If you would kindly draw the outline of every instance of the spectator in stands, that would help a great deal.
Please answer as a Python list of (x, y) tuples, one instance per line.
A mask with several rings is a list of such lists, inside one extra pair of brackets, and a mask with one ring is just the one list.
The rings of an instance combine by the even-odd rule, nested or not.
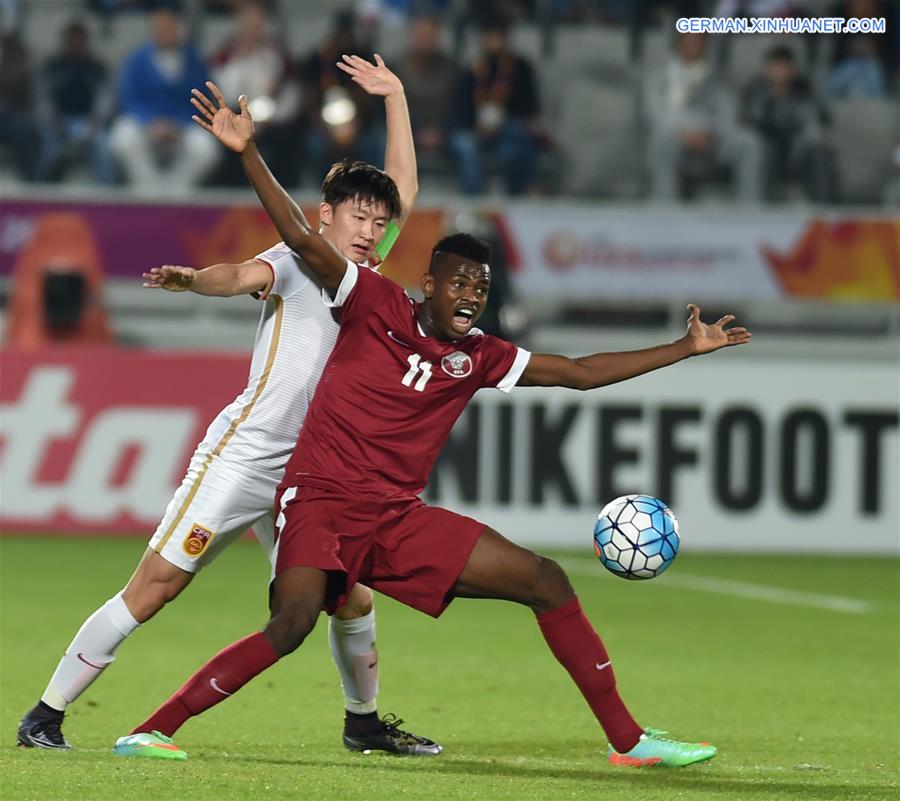
[(829, 97), (834, 99), (857, 98), (883, 98), (886, 93), (886, 84), (884, 72), (878, 57), (877, 40), (874, 35), (858, 35), (850, 42), (849, 51), (846, 57), (834, 67), (828, 77), (826, 91)]
[(19, 177), (29, 181), (38, 179), (38, 171), (40, 134), (33, 106), (33, 78), (27, 51), (18, 33), (11, 29), (7, 31), (0, 31), (0, 146), (5, 146), (11, 155), (15, 169)]
[[(881, 71), (889, 88), (896, 89), (900, 78), (900, 4), (894, 0), (840, 0), (831, 7), (829, 15), (847, 18), (885, 18), (885, 33), (872, 36), (872, 42), (875, 46), (874, 56), (881, 66)], [(857, 34), (840, 32), (826, 35), (829, 41), (832, 63), (835, 68), (847, 60), (856, 46)]]
[(452, 134), (451, 146), (457, 159), (461, 189), (468, 194), (481, 193), (484, 185), (484, 156), (490, 156), (497, 160), (508, 194), (521, 195), (532, 189), (535, 182), (540, 141), (538, 123), (540, 111), (538, 92), (534, 72), (528, 61), (512, 52), (509, 43), (507, 18), (501, 14), (484, 14), (480, 19), (481, 47), (473, 66), (462, 74), (460, 86), (460, 107), (456, 120), (461, 127)]
[(684, 196), (690, 180), (697, 181), (713, 177), (724, 167), (729, 168), (738, 200), (758, 203), (762, 194), (762, 149), (758, 137), (737, 123), (734, 94), (712, 67), (706, 56), (706, 36), (697, 32), (678, 35), (674, 58), (649, 77), (645, 91), (645, 114), (649, 126), (648, 159), (652, 198), (659, 200), (670, 200)]
[(766, 186), (768, 195), (772, 198), (788, 181), (799, 180), (809, 198), (817, 202), (834, 202), (837, 198), (837, 183), (835, 159), (826, 135), (827, 114), (817, 97), (810, 82), (797, 68), (793, 50), (779, 44), (768, 51), (763, 72), (751, 81), (744, 90), (742, 106), (745, 122), (757, 132), (764, 142)]
[(301, 70), (304, 92), (304, 104), (308, 112), (307, 155), (304, 161), (316, 184), (335, 161), (347, 157), (364, 161), (380, 166), (383, 162), (385, 132), (380, 109), (374, 107), (370, 96), (335, 65), (343, 54), (361, 54), (369, 52), (370, 48), (356, 36), (354, 15), (349, 11), (341, 11), (335, 15), (331, 33), (314, 52), (307, 57)]
[(447, 150), (447, 139), (451, 126), (459, 78), (456, 62), (440, 48), (440, 28), (438, 18), (428, 13), (422, 13), (413, 16), (409, 29), (409, 48), (406, 54), (397, 60), (395, 72), (402, 81), (410, 109), (412, 126), (420, 168), (443, 162)]
[(83, 23), (75, 21), (66, 26), (61, 33), (60, 52), (45, 63), (40, 76), (40, 114), (42, 129), (42, 146), (39, 173), (40, 180), (46, 181), (57, 179), (72, 159), (88, 157), (91, 162), (95, 180), (102, 184), (113, 183), (115, 174), (105, 127), (109, 117), (111, 102), (107, 70), (91, 51), (88, 30)]
[(0, 0), (0, 34), (19, 29), (20, 17), (20, 7), (19, 9), (20, 0)]
[(156, 192), (162, 190), (182, 192), (199, 183), (220, 157), (220, 150), (215, 141), (191, 121), (192, 107), (188, 101), (192, 87), (202, 87), (209, 78), (206, 67), (197, 49), (186, 40), (179, 5), (171, 2), (161, 2), (150, 15), (151, 39), (128, 56), (120, 73), (119, 102), (121, 114), (115, 122), (110, 135), (112, 149), (129, 182), (141, 190)]
[[(289, 54), (281, 41), (273, 34), (269, 12), (269, 4), (263, 0), (242, 0), (238, 8), (235, 31), (213, 58), (211, 68), (215, 81), (229, 101), (235, 103), (241, 93), (248, 96), (255, 126), (257, 144), (276, 177), (282, 184), (293, 185), (299, 181), (299, 162), (296, 143), (300, 140), (301, 132), (299, 117), (301, 94)], [(221, 182), (243, 186), (246, 180), (238, 160), (224, 157), (217, 177)]]

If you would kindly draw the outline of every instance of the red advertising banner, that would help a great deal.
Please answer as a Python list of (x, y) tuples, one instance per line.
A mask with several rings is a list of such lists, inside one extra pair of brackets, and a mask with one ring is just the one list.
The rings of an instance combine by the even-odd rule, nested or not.
[(0, 527), (6, 532), (153, 533), (194, 449), (213, 417), (243, 389), (249, 367), (249, 357), (213, 354), (156, 353), (111, 347), (64, 347), (26, 352), (5, 348), (0, 351)]
[[(590, 532), (598, 510), (613, 496), (633, 488), (666, 498), (677, 511), (686, 546), (698, 549), (867, 553), (896, 553), (900, 498), (900, 428), (896, 404), (900, 364), (856, 359), (804, 360), (770, 357), (684, 364), (685, 379), (674, 381), (666, 370), (588, 394), (540, 387), (510, 394), (478, 393), (456, 444), (439, 464), (428, 496), (431, 501), (467, 513), (523, 543), (590, 548)], [(0, 350), (0, 529), (5, 533), (131, 533), (147, 539), (154, 530), (210, 420), (243, 389), (250, 357), (73, 346), (30, 351)], [(459, 478), (487, 460), (499, 467), (495, 478), (465, 487)], [(612, 441), (631, 449), (629, 459), (608, 458)], [(676, 459), (657, 446), (661, 436), (678, 441)], [(568, 421), (565, 427), (534, 427), (535, 416)], [(530, 435), (497, 439), (501, 424)], [(535, 486), (547, 497), (535, 503)], [(555, 466), (552, 476), (545, 470), (549, 458)], [(555, 491), (565, 482), (566, 496)]]
[[(54, 202), (17, 200), (0, 202), (0, 277), (14, 273), (18, 259), (28, 250), (40, 249), (45, 236), (58, 236), (60, 218), (65, 218), (64, 236), (74, 252), (96, 253), (100, 271), (107, 277), (137, 280), (147, 267), (165, 264), (203, 266), (223, 262), (241, 262), (270, 247), (279, 237), (264, 211), (256, 205), (180, 205), (131, 202)], [(383, 268), (386, 275), (407, 286), (417, 285), (427, 266), (431, 248), (444, 232), (444, 211), (437, 209), (414, 210)], [(318, 207), (306, 205), (304, 212), (311, 221), (318, 221)], [(55, 248), (51, 258), (60, 258)]]
[(803, 211), (752, 211), (740, 209), (701, 213), (691, 209), (644, 209), (524, 205), (511, 207), (496, 216), (516, 286), (521, 294), (587, 300), (616, 298), (716, 300), (746, 299), (813, 298), (838, 302), (894, 302), (900, 299), (900, 221), (888, 215), (869, 218), (838, 215), (822, 218)]

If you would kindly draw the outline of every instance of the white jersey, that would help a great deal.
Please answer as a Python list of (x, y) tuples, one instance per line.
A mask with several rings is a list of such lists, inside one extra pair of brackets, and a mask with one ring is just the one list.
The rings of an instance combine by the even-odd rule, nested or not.
[(265, 302), (256, 333), (247, 387), (214, 419), (192, 457), (186, 474), (148, 546), (177, 566), (192, 573), (211, 561), (230, 543), (251, 526), (270, 559), (274, 544), (272, 513), (275, 493), (297, 440), (315, 390), (340, 330), (331, 310), (323, 303), (321, 291), (308, 275), (305, 263), (282, 242), (256, 256), (273, 270), (270, 284), (260, 298)]
[(321, 291), (309, 276), (304, 262), (284, 244), (279, 243), (255, 257), (269, 265), (273, 273), (270, 286), (260, 298), (265, 303), (256, 333), (247, 387), (213, 421), (198, 449), (242, 469), (265, 475), (277, 485), (295, 445), (310, 403), (339, 331), (338, 323), (322, 300)]

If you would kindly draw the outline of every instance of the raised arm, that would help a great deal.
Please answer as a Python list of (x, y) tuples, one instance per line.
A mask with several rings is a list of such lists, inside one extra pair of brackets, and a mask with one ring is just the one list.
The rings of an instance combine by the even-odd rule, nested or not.
[(384, 97), (386, 116), (387, 139), (385, 154), (385, 171), (396, 183), (401, 200), (402, 216), (398, 223), (402, 226), (413, 207), (418, 191), (417, 168), (416, 156), (408, 106), (402, 82), (386, 65), (380, 55), (376, 53), (374, 65), (359, 56), (343, 55), (337, 66), (351, 77), (353, 81), (370, 94)]
[(207, 82), (206, 87), (213, 96), (212, 100), (199, 90), (193, 89), (191, 101), (199, 113), (192, 117), (195, 123), (213, 135), (229, 148), (241, 156), (242, 165), (261, 202), (286, 245), (299, 255), (309, 267), (318, 283), (333, 297), (346, 271), (347, 260), (326, 240), (311, 227), (302, 211), (275, 179), (256, 148), (253, 136), (253, 125), (246, 96), (239, 97), (240, 114), (236, 114), (228, 107), (220, 90), (213, 82)]
[(168, 265), (152, 268), (141, 276), (144, 280), (143, 287), (153, 289), (162, 289), (173, 292), (190, 291), (200, 295), (224, 297), (263, 292), (268, 288), (272, 275), (270, 267), (264, 262), (258, 259), (252, 259), (238, 264), (222, 263), (199, 269), (184, 266)]
[(675, 342), (637, 351), (600, 353), (573, 359), (557, 355), (533, 354), (518, 383), (519, 386), (558, 386), (581, 390), (588, 390), (616, 383), (675, 363), (688, 357), (714, 351), (724, 347), (743, 344), (750, 342), (751, 334), (744, 328), (724, 328), (734, 319), (734, 315), (725, 315), (712, 325), (704, 324), (700, 319), (700, 309), (691, 303), (687, 333)]

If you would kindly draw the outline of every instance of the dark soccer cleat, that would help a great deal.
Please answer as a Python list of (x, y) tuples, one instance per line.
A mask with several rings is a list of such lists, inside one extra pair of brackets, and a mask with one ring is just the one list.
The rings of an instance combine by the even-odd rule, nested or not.
[(357, 732), (351, 733), (346, 725), (343, 736), (343, 743), (351, 751), (367, 753), (382, 751), (400, 755), (420, 756), (425, 755), (439, 755), (442, 751), (442, 747), (434, 741), (403, 730), (398, 727), (404, 722), (389, 712), (378, 722), (379, 727), (370, 732), (361, 733)]
[(67, 742), (61, 730), (63, 716), (60, 712), (58, 716), (48, 714), (36, 706), (26, 714), (19, 723), (17, 735), (17, 744), (21, 747), (32, 747), (56, 750), (69, 750), (72, 746)]

